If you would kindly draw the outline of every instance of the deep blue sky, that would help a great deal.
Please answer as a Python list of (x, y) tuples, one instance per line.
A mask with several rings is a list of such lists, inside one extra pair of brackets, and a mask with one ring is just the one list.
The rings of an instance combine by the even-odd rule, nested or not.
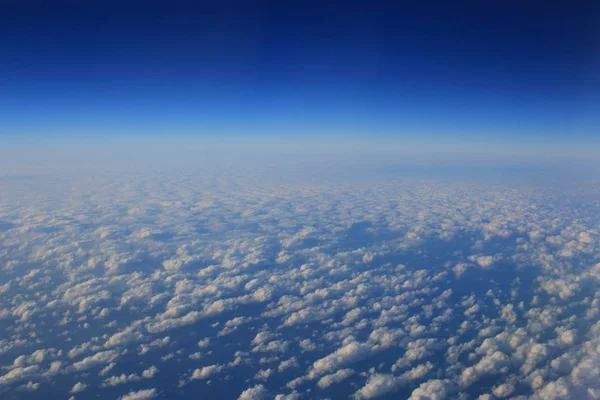
[(375, 2), (199, 1), (194, 4), (172, 1), (117, 2), (71, 1), (3, 1), (0, 7), (0, 134), (4, 137), (85, 137), (113, 135), (192, 135), (200, 137), (310, 137), (409, 138), (420, 137), (451, 141), (475, 138), (479, 140), (578, 141), (583, 143), (596, 137), (600, 124), (600, 20), (599, 2), (504, 2), (398, 2), (393, 6)]

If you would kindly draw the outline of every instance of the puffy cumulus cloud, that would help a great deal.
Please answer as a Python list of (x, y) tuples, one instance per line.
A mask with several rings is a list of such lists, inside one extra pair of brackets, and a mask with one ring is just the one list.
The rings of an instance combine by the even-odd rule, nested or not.
[(14, 368), (4, 375), (0, 377), (0, 385), (9, 385), (27, 379), (33, 378), (39, 375), (39, 366), (30, 366), (28, 367), (18, 367)]
[(136, 332), (134, 327), (128, 327), (122, 331), (114, 334), (105, 342), (104, 347), (109, 348), (125, 345), (132, 342), (137, 342), (142, 340), (145, 338), (141, 332)]
[(300, 348), (305, 351), (313, 351), (317, 349), (317, 346), (312, 342), (313, 341), (309, 338), (305, 339), (302, 339), (299, 343)]
[(113, 362), (106, 366), (107, 367), (102, 368), (98, 374), (100, 376), (106, 376), (116, 365), (117, 364)]
[(413, 381), (421, 379), (428, 375), (435, 367), (431, 362), (427, 362), (427, 363), (419, 365), (403, 373), (399, 378), (400, 381), (404, 383), (409, 383)]
[(446, 399), (451, 389), (451, 385), (447, 381), (436, 379), (423, 383), (411, 393), (409, 400), (442, 400)]
[(452, 270), (457, 278), (459, 278), (469, 269), (471, 265), (467, 263), (459, 263), (452, 267)]
[(70, 392), (74, 394), (77, 393), (84, 391), (87, 387), (87, 385), (83, 383), (79, 382), (72, 387), (72, 388)]
[(79, 372), (86, 371), (93, 368), (110, 363), (115, 360), (119, 357), (119, 352), (112, 350), (95, 353), (93, 356), (87, 357), (80, 361), (73, 363), (70, 369), (75, 372)]
[(481, 255), (479, 256), (473, 256), (469, 257), (469, 260), (474, 262), (482, 268), (490, 268), (494, 264), (495, 260), (493, 256), (487, 256)]
[(332, 374), (326, 375), (319, 379), (317, 384), (320, 388), (324, 389), (328, 388), (333, 385), (341, 382), (352, 376), (356, 372), (351, 369), (341, 369)]
[(259, 380), (264, 381), (268, 380), (273, 374), (274, 370), (269, 368), (270, 369), (262, 369), (257, 372), (255, 376), (255, 379)]
[[(517, 398), (546, 399), (599, 397), (600, 267), (597, 245), (600, 217), (596, 211), (598, 183), (570, 184), (558, 199), (554, 188), (461, 181), (385, 181), (371, 179), (350, 184), (325, 179), (311, 183), (291, 172), (209, 167), (201, 173), (186, 171), (57, 177), (40, 186), (0, 180), (0, 191), (5, 194), (0, 211), (0, 394), (16, 397), (43, 384), (63, 398), (83, 387), (104, 397), (117, 391), (129, 399), (224, 392), (233, 399), (246, 386), (241, 398), (294, 398), (333, 397), (340, 391), (367, 398), (400, 390), (412, 399), (473, 398)], [(146, 384), (157, 389), (137, 389)]]
[(157, 339), (147, 344), (143, 344), (139, 346), (139, 355), (143, 355), (153, 350), (153, 349), (162, 348), (167, 346), (172, 343), (171, 342), (171, 337), (167, 336), (161, 339)]
[(253, 387), (247, 389), (242, 392), (238, 398), (238, 400), (263, 400), (268, 398), (268, 390), (262, 385), (260, 384)]
[(504, 398), (509, 396), (515, 391), (515, 387), (514, 383), (510, 382), (509, 382), (498, 385), (494, 388), (493, 389), (493, 395), (499, 398)]
[(398, 387), (398, 378), (388, 374), (375, 374), (370, 376), (366, 384), (354, 394), (354, 398), (359, 399), (369, 399), (374, 398), (396, 391)]
[(143, 400), (152, 399), (156, 397), (157, 397), (158, 393), (156, 389), (152, 388), (153, 389), (145, 389), (137, 391), (133, 391), (126, 394), (119, 398), (121, 400)]
[(442, 344), (437, 339), (431, 338), (427, 338), (425, 339), (418, 339), (407, 343), (405, 347), (405, 351), (402, 357), (398, 358), (392, 368), (393, 371), (410, 366), (415, 362), (430, 356), (437, 350), (441, 348)]
[(491, 374), (498, 374), (506, 372), (508, 369), (509, 359), (504, 353), (497, 351), (489, 355), (482, 357), (480, 361), (473, 365), (463, 370), (458, 381), (463, 386), (469, 386), (482, 377)]
[(331, 372), (341, 367), (347, 366), (359, 361), (369, 356), (374, 351), (372, 345), (365, 343), (360, 343), (352, 341), (332, 353), (314, 362), (308, 376), (312, 379)]
[(36, 350), (29, 355), (21, 355), (14, 359), (13, 366), (20, 367), (24, 367), (30, 365), (39, 365), (45, 361), (52, 360), (57, 358), (60, 352), (53, 348), (48, 349), (40, 349)]
[(564, 379), (560, 379), (556, 381), (550, 382), (543, 387), (534, 394), (533, 399), (538, 400), (566, 400), (572, 398), (573, 394), (569, 386)]
[(600, 357), (596, 354), (583, 358), (580, 362), (576, 364), (571, 373), (570, 377), (572, 382), (576, 385), (580, 386), (593, 387), (598, 384), (600, 377)]
[(301, 395), (297, 392), (294, 391), (294, 392), (287, 394), (279, 394), (275, 396), (275, 400), (299, 400), (301, 399)]
[(281, 362), (278, 367), (278, 372), (282, 372), (288, 369), (298, 367), (299, 365), (296, 357), (292, 357), (289, 359)]
[(150, 379), (154, 377), (159, 371), (157, 367), (151, 365), (151, 367), (143, 371), (141, 375), (133, 374), (125, 375), (127, 374), (122, 374), (118, 376), (112, 376), (107, 378), (103, 381), (102, 386), (115, 386), (135, 382), (141, 381), (143, 379)]
[(40, 382), (36, 383), (30, 381), (23, 385), (18, 386), (15, 390), (18, 392), (33, 392), (38, 390), (40, 386)]
[(142, 372), (142, 376), (143, 378), (147, 378), (149, 379), (154, 377), (159, 371), (157, 367), (153, 366), (150, 367)]
[(360, 399), (365, 398), (365, 399), (378, 397), (390, 393), (397, 391), (399, 387), (413, 383), (424, 378), (434, 369), (434, 365), (428, 361), (427, 363), (417, 366), (399, 376), (395, 376), (390, 374), (375, 374), (371, 375), (364, 386), (354, 394), (354, 397)]
[(200, 368), (195, 369), (192, 374), (191, 379), (196, 379), (198, 380), (207, 379), (223, 370), (224, 366), (220, 365), (209, 365), (211, 366), (207, 366)]

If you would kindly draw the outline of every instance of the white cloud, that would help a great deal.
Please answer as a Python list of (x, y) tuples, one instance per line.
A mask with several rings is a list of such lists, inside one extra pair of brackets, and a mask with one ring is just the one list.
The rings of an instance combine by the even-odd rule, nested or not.
[(120, 400), (145, 400), (155, 398), (158, 394), (156, 390), (157, 389), (151, 388), (153, 389), (145, 389), (137, 391), (133, 391), (121, 397), (120, 396)]
[(314, 362), (308, 376), (312, 379), (331, 372), (337, 369), (361, 360), (369, 356), (373, 351), (371, 345), (364, 343), (360, 343), (352, 341), (325, 357)]
[(352, 376), (356, 372), (351, 369), (341, 369), (332, 374), (326, 375), (319, 379), (316, 385), (323, 389), (328, 388), (333, 385), (339, 383)]
[[(182, 173), (178, 178), (163, 172), (136, 178), (126, 174), (73, 181), (66, 177), (23, 198), (5, 182), (5, 192), (19, 200), (0, 208), (0, 221), (10, 220), (14, 228), (0, 231), (0, 315), (4, 328), (0, 340), (1, 372), (0, 391), (35, 390), (40, 382), (63, 394), (77, 385), (108, 385), (122, 385), (123, 393), (161, 374), (167, 398), (177, 386), (185, 395), (188, 387), (205, 387), (210, 382), (190, 382), (190, 378), (208, 380), (220, 389), (243, 375), (249, 377), (247, 396), (309, 398), (323, 388), (357, 388), (369, 371), (367, 380), (356, 396), (366, 397), (414, 384), (412, 398), (445, 398), (475, 389), (495, 397), (510, 397), (523, 388), (532, 399), (597, 397), (600, 300), (595, 289), (600, 278), (596, 245), (599, 222), (590, 205), (579, 203), (576, 191), (563, 193), (568, 202), (554, 202), (551, 191), (470, 183), (443, 182), (366, 182), (362, 185), (277, 183), (265, 175), (230, 170), (203, 174)], [(204, 364), (179, 373), (168, 364), (175, 361)], [(278, 374), (288, 381), (295, 392), (278, 395)], [(129, 396), (159, 396), (153, 388), (127, 394)], [(56, 375), (70, 380), (65, 390), (54, 385)], [(134, 365), (145, 366), (136, 371), (120, 370)]]
[(509, 363), (508, 357), (504, 353), (497, 351), (489, 355), (482, 357), (480, 361), (472, 366), (465, 369), (459, 378), (459, 383), (466, 388), (485, 375), (502, 373)]
[(220, 365), (211, 365), (196, 369), (193, 371), (191, 379), (207, 379), (213, 375), (218, 373), (223, 370), (224, 366)]
[(242, 392), (238, 398), (238, 400), (261, 400), (266, 399), (268, 395), (268, 391), (264, 386), (259, 384), (253, 387), (247, 389)]
[(449, 393), (449, 383), (443, 380), (435, 379), (423, 383), (411, 393), (409, 400), (442, 400), (446, 399)]
[(378, 397), (390, 393), (394, 392), (397, 390), (399, 382), (397, 378), (392, 375), (386, 374), (375, 374), (370, 376), (366, 384), (353, 395), (357, 399), (369, 399)]
[(71, 366), (71, 369), (78, 372), (85, 371), (98, 366), (110, 363), (115, 360), (119, 357), (119, 353), (113, 350), (99, 352), (92, 356), (87, 357), (82, 360), (75, 363)]
[(496, 397), (500, 398), (504, 398), (509, 396), (513, 393), (515, 389), (515, 385), (511, 382), (507, 382), (497, 386), (493, 389), (493, 393)]
[(83, 383), (79, 382), (72, 387), (72, 388), (70, 392), (74, 394), (77, 393), (84, 391), (87, 387), (87, 385)]

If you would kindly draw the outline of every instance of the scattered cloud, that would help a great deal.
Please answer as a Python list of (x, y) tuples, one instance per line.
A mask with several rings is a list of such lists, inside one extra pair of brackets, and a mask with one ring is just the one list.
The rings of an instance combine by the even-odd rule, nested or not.
[[(0, 220), (11, 229), (0, 229), (0, 395), (39, 391), (49, 386), (70, 394), (115, 391), (125, 399), (148, 399), (180, 391), (241, 390), (231, 395), (242, 399), (331, 397), (338, 390), (366, 399), (393, 393), (411, 399), (484, 398), (600, 398), (600, 294), (597, 289), (600, 278), (598, 243), (600, 220), (594, 206), (596, 185), (574, 186), (558, 200), (553, 189), (466, 182), (415, 181), (317, 184), (304, 182), (292, 184), (248, 171), (230, 171), (227, 181), (212, 174), (153, 175), (134, 179), (129, 175), (80, 179), (56, 178), (48, 188), (0, 208)], [(16, 193), (19, 182), (1, 182)], [(68, 382), (66, 390), (53, 386), (58, 382)]]

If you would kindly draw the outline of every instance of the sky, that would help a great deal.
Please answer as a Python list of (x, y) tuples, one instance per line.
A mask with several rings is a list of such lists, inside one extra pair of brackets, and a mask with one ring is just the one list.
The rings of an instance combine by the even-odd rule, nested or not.
[(0, 4), (0, 139), (7, 143), (72, 142), (129, 138), (135, 140), (171, 139), (242, 142), (343, 142), (416, 143), (421, 146), (444, 143), (454, 146), (494, 147), (498, 145), (535, 150), (536, 146), (549, 146), (559, 151), (567, 146), (589, 147), (598, 145), (597, 132), (600, 125), (600, 16), (597, 2), (541, 3), (504, 2), (492, 5), (487, 2), (399, 2), (394, 5), (375, 2), (284, 2), (268, 1), (246, 2), (155, 2), (63, 2), (25, 1)]
[(599, 3), (442, 2), (436, 3), (304, 2), (54, 1), (0, 1), (0, 399), (108, 399), (129, 400), (210, 398), (241, 400), (403, 399), (416, 400), (600, 400), (600, 112)]

